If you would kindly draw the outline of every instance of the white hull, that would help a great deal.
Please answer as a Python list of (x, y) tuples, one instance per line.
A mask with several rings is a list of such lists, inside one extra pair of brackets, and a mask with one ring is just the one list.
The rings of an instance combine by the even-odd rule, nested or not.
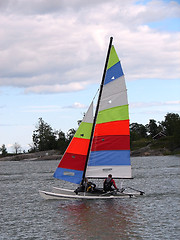
[(47, 199), (45, 200), (52, 199), (86, 199), (90, 200), (97, 199), (110, 199), (127, 198), (133, 197), (139, 195), (141, 194), (136, 192), (133, 193), (127, 192), (122, 193), (118, 192), (117, 194), (105, 193), (104, 194), (81, 192), (77, 194), (74, 193), (74, 190), (71, 190), (60, 188), (53, 187), (53, 192), (42, 191), (40, 190), (39, 192), (42, 198)]

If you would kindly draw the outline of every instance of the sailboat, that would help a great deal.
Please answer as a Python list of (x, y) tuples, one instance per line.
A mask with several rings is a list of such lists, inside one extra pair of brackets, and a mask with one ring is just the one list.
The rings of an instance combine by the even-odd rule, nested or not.
[[(84, 186), (86, 178), (91, 179), (105, 179), (110, 173), (114, 179), (127, 179), (132, 178), (130, 155), (130, 141), (129, 118), (128, 102), (127, 97), (127, 92), (124, 75), (120, 61), (113, 45), (112, 44), (113, 39), (111, 36), (108, 48), (104, 69), (94, 116), (93, 115), (93, 101), (90, 105), (89, 108), (69, 145), (64, 154), (54, 174), (55, 178)], [(143, 195), (144, 192), (131, 188), (130, 192), (126, 189), (119, 191), (113, 191), (105, 192), (100, 190), (91, 192), (83, 191), (78, 193), (73, 190), (54, 187), (52, 192), (43, 191), (39, 191), (41, 196), (46, 199), (106, 199), (127, 197), (131, 197), (137, 195)]]

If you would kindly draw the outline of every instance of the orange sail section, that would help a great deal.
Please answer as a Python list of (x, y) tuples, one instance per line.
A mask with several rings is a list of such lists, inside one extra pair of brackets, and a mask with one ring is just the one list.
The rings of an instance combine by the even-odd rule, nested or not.
[(129, 118), (128, 120), (124, 120), (108, 122), (99, 124), (96, 125), (95, 129), (94, 136), (98, 136), (111, 135), (130, 135), (129, 126)]
[(78, 138), (74, 137), (71, 142), (71, 143), (68, 147), (66, 151), (68, 153), (72, 153), (82, 155), (87, 155), (87, 152), (90, 140), (88, 139)]

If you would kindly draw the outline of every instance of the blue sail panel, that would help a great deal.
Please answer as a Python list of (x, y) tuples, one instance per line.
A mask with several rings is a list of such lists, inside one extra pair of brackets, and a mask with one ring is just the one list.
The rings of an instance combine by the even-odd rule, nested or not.
[(69, 169), (61, 168), (57, 168), (54, 174), (54, 177), (59, 179), (74, 183), (79, 184), (80, 184), (80, 183), (82, 179), (83, 171)]
[(130, 150), (105, 150), (103, 151), (93, 151), (91, 152), (88, 164), (88, 166), (100, 166), (117, 165), (115, 166), (131, 165), (130, 158)]
[(121, 65), (121, 63), (119, 62), (117, 63), (107, 70), (105, 79), (104, 84), (105, 85), (112, 81), (113, 81), (118, 78), (119, 78), (124, 75)]

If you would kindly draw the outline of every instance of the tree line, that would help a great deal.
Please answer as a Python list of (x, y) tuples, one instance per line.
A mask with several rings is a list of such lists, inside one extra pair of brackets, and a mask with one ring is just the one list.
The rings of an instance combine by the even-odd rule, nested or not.
[(33, 132), (32, 138), (33, 142), (33, 147), (32, 145), (30, 151), (36, 151), (55, 150), (59, 150), (63, 153), (67, 147), (74, 135), (76, 131), (74, 128), (69, 129), (66, 135), (62, 130), (53, 130), (52, 127), (41, 118), (40, 117), (37, 126), (36, 124), (36, 128)]
[(174, 152), (174, 150), (179, 149), (180, 149), (180, 118), (179, 114), (175, 113), (167, 113), (164, 121), (158, 122), (154, 119), (150, 119), (148, 124), (144, 125), (142, 124), (134, 123), (130, 124), (130, 135), (131, 149), (133, 149), (136, 145), (140, 148), (142, 142), (144, 139), (144, 144), (149, 143), (147, 142), (152, 143), (156, 147), (163, 147), (167, 148), (170, 152)]
[(130, 133), (131, 145), (133, 141), (136, 141), (144, 138), (145, 139), (157, 139), (159, 134), (159, 137), (164, 136), (168, 141), (169, 139), (169, 146), (170, 150), (173, 150), (179, 147), (180, 147), (180, 118), (179, 114), (173, 113), (167, 113), (164, 121), (158, 122), (154, 119), (150, 119), (148, 124), (144, 125), (142, 124), (134, 123), (130, 124)]
[[(158, 122), (154, 119), (150, 119), (148, 124), (145, 125), (136, 123), (130, 123), (130, 137), (131, 147), (134, 141), (135, 142), (141, 139), (148, 139), (152, 140), (159, 136), (162, 136), (168, 139), (169, 148), (172, 152), (173, 149), (180, 148), (180, 118), (179, 114), (173, 113), (167, 113), (164, 121)], [(33, 143), (28, 151), (29, 152), (43, 151), (52, 150), (58, 150), (63, 154), (74, 135), (76, 131), (74, 128), (69, 129), (66, 134), (61, 130), (53, 130), (52, 127), (41, 118), (39, 118), (34, 130), (32, 136)], [(0, 149), (2, 157), (3, 156), (7, 155), (7, 150), (4, 143)], [(16, 155), (21, 147), (19, 144), (15, 142), (14, 147)]]

